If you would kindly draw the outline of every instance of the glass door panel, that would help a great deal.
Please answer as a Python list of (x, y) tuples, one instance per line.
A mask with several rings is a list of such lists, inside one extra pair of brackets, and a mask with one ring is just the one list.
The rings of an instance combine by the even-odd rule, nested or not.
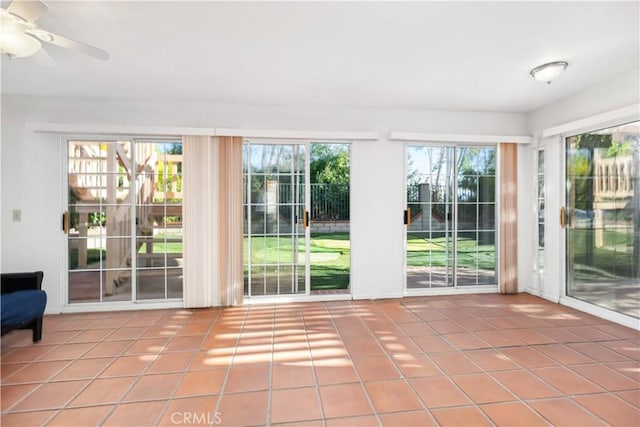
[(453, 286), (453, 266), (454, 256), (452, 234), (453, 205), (452, 200), (452, 178), (451, 174), (453, 154), (453, 147), (407, 146), (407, 214), (409, 221), (407, 228), (407, 245), (406, 256), (407, 288), (442, 287)]
[(175, 298), (182, 298), (183, 256), (182, 209), (182, 144), (178, 142), (135, 141), (137, 170), (142, 171), (136, 175), (135, 207), (136, 211), (135, 227), (136, 231), (136, 269), (137, 273), (136, 300)]
[(310, 163), (309, 167), (310, 195), (309, 225), (310, 229), (310, 291), (325, 292), (334, 292), (348, 289), (350, 277), (350, 242), (349, 238), (350, 226), (350, 156), (348, 144), (327, 144), (311, 143), (310, 148)]
[(125, 171), (124, 165), (131, 164), (131, 141), (69, 141), (67, 158), (68, 164), (68, 202), (69, 222), (68, 245), (69, 272), (68, 279), (68, 302), (130, 301), (132, 297), (132, 288), (126, 284), (131, 277), (131, 265), (126, 262), (131, 253), (131, 217), (130, 206), (126, 203), (130, 188), (130, 177)]
[(567, 211), (566, 252), (567, 294), (581, 300), (634, 317), (640, 317), (640, 225), (640, 121), (612, 128), (596, 131), (567, 138), (566, 143)]
[(495, 177), (496, 151), (495, 147), (457, 147), (456, 152), (456, 164), (457, 222), (455, 226), (457, 232), (456, 247), (456, 285), (461, 286), (468, 286), (496, 284), (496, 261), (495, 238), (496, 234), (495, 213), (496, 209), (495, 194)]
[(407, 226), (406, 271), (407, 289), (487, 285), (496, 285), (496, 261), (495, 238), (496, 234), (495, 169), (496, 152), (495, 147), (463, 147), (407, 146), (407, 214), (410, 220)]
[(536, 222), (537, 236), (535, 261), (534, 262), (534, 267), (540, 276), (544, 275), (545, 265), (544, 267), (545, 251), (544, 243), (545, 231), (545, 192), (546, 186), (545, 181), (546, 177), (545, 168), (545, 148), (541, 148), (537, 150), (537, 164), (536, 187), (536, 196), (537, 194), (536, 207), (537, 217)]
[(306, 293), (306, 247), (307, 243), (304, 217), (306, 206), (306, 178), (305, 174), (306, 150), (305, 145), (247, 143), (244, 147), (245, 218), (244, 257), (245, 294), (249, 296), (274, 295)]

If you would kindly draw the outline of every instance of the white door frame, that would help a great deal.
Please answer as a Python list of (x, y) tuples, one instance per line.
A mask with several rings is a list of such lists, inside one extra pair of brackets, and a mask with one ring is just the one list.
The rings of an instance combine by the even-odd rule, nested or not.
[[(136, 279), (135, 270), (135, 257), (132, 257), (132, 293), (131, 300), (107, 302), (85, 302), (69, 303), (69, 268), (68, 233), (61, 233), (60, 244), (61, 261), (63, 266), (60, 279), (61, 313), (69, 313), (113, 311), (120, 311), (136, 309), (150, 309), (181, 308), (183, 304), (181, 298), (161, 300), (139, 300), (135, 298)], [(60, 155), (62, 178), (61, 212), (66, 212), (69, 206), (68, 181), (69, 166), (68, 157), (69, 153), (68, 146), (70, 141), (108, 142), (129, 141), (132, 145), (132, 155), (135, 156), (133, 148), (134, 141), (147, 140), (156, 141), (166, 139), (174, 142), (176, 137), (162, 136), (153, 136), (143, 137), (136, 135), (86, 134), (75, 134), (71, 135), (61, 135), (60, 142)], [(135, 215), (132, 215), (132, 230), (135, 230)]]
[[(534, 151), (532, 167), (535, 193), (537, 196), (537, 163), (539, 150), (544, 150), (545, 172), (544, 184), (545, 188), (544, 235), (544, 272), (537, 271), (537, 262), (532, 265), (534, 277), (534, 288), (527, 291), (554, 302), (559, 302), (562, 295), (562, 287), (556, 284), (559, 277), (564, 277), (564, 231), (560, 225), (560, 210), (564, 203), (564, 151), (561, 137), (538, 138), (537, 144), (532, 148)], [(533, 201), (534, 224), (532, 244), (532, 252), (537, 260), (538, 248), (538, 221), (537, 197)]]

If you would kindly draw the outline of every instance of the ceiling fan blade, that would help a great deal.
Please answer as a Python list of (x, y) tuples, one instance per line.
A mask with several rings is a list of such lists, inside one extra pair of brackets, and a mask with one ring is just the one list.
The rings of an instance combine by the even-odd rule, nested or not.
[(105, 61), (109, 59), (109, 55), (107, 51), (87, 44), (70, 39), (66, 37), (55, 34), (39, 29), (38, 29), (30, 33), (39, 39), (45, 42), (65, 48), (77, 51), (85, 54)]
[(55, 61), (44, 49), (41, 49), (33, 55), (31, 57), (34, 63), (40, 67), (48, 68), (53, 67), (57, 65)]
[(30, 23), (37, 19), (39, 16), (48, 10), (48, 6), (42, 2), (38, 0), (14, 0), (8, 7), (6, 10), (10, 13), (21, 18)]

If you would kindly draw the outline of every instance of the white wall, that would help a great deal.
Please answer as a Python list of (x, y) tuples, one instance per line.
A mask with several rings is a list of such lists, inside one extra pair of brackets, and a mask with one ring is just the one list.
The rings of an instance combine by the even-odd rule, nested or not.
[(640, 98), (640, 68), (634, 68), (602, 81), (590, 87), (552, 104), (531, 112), (528, 116), (529, 134), (537, 136), (545, 129), (566, 123), (627, 106), (637, 103)]
[[(530, 113), (528, 118), (530, 134), (534, 135), (535, 142), (531, 149), (544, 144), (547, 154), (546, 221), (545, 227), (546, 239), (546, 272), (540, 283), (533, 271), (533, 261), (529, 262), (528, 271), (523, 265), (519, 276), (522, 284), (526, 283), (529, 291), (556, 302), (564, 295), (564, 258), (563, 231), (559, 225), (560, 209), (564, 204), (565, 191), (563, 164), (563, 139), (559, 136), (543, 140), (539, 137), (545, 129), (584, 119), (638, 103), (640, 99), (640, 69), (636, 68), (614, 76), (562, 100)], [(521, 239), (522, 245), (535, 240), (533, 223), (531, 224), (528, 239)], [(532, 186), (530, 194), (534, 194)], [(534, 158), (530, 155), (531, 163)]]
[(404, 206), (403, 181), (403, 144), (382, 141), (371, 143), (357, 143), (352, 146), (351, 171), (351, 218), (352, 293), (355, 298), (379, 298), (400, 296), (403, 291), (403, 250), (405, 226), (402, 221)]
[[(53, 98), (2, 96), (2, 102), (1, 186), (2, 252), (1, 268), (3, 272), (41, 269), (45, 271), (44, 289), (49, 293), (48, 312), (58, 312), (62, 306), (60, 291), (65, 269), (61, 264), (64, 236), (60, 229), (63, 188), (59, 135), (33, 133), (25, 129), (26, 124), (36, 122), (146, 126), (220, 127), (225, 128), (348, 131), (372, 131), (380, 133), (380, 140), (354, 142), (352, 149), (352, 194), (351, 221), (352, 255), (352, 293), (357, 298), (399, 297), (403, 290), (403, 232), (402, 218), (403, 204), (403, 143), (387, 140), (390, 131), (468, 134), (528, 135), (526, 116), (522, 114), (369, 109), (290, 108), (263, 106), (226, 106), (186, 102)], [(11, 222), (12, 209), (22, 209), (22, 222)]]
[[(1, 166), (2, 252), (2, 272), (43, 270), (45, 274), (44, 289), (48, 292), (50, 312), (55, 312), (59, 304), (59, 287), (61, 271), (60, 232), (61, 194), (62, 196), (59, 138), (52, 135), (27, 135), (24, 130), (24, 124), (20, 112), (3, 103), (2, 116)], [(12, 211), (17, 209), (21, 211), (21, 222), (12, 222)]]

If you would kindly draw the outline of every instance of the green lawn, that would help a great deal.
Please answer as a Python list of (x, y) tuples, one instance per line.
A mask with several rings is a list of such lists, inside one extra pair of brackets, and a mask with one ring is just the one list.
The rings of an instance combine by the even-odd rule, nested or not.
[(603, 239), (601, 247), (595, 247), (595, 230), (574, 228), (568, 230), (567, 241), (570, 257), (573, 261), (576, 279), (591, 281), (599, 277), (604, 280), (611, 280), (611, 276), (624, 277), (633, 277), (633, 233), (631, 232), (626, 233), (609, 230), (604, 230), (602, 235)]
[[(447, 255), (451, 263), (453, 259), (452, 249), (453, 242), (450, 238), (448, 243), (446, 237), (438, 237), (427, 239), (420, 235), (412, 234), (407, 235), (407, 266), (446, 266)], [(490, 270), (494, 270), (495, 266), (495, 244), (478, 244), (477, 240), (466, 238), (458, 237), (457, 242), (457, 267), (476, 268)]]
[[(160, 254), (163, 253), (182, 253), (183, 249), (183, 245), (182, 242), (154, 242), (153, 244), (152, 253)], [(146, 253), (146, 247), (147, 247), (146, 243), (143, 243), (138, 250), (138, 253)], [(156, 236), (156, 238), (161, 238), (160, 236)]]
[[(345, 233), (336, 233), (334, 234), (312, 234), (310, 241), (310, 260), (311, 290), (332, 289), (347, 289), (349, 284), (350, 248), (349, 234)], [(252, 237), (251, 241), (252, 249), (252, 264), (293, 264), (294, 251), (292, 249), (294, 243), (291, 237), (280, 236), (282, 237)], [(305, 263), (305, 243), (304, 238), (298, 238), (298, 263)], [(244, 260), (248, 258), (248, 238), (244, 238)]]
[[(87, 249), (87, 264), (91, 264), (99, 262), (102, 258), (102, 260), (106, 259), (106, 251), (102, 251), (102, 253), (100, 249)], [(69, 251), (69, 269), (72, 270), (76, 269), (78, 266), (78, 248), (71, 248)]]
[[(311, 264), (310, 268), (311, 272), (311, 290), (334, 289), (347, 289), (349, 285), (350, 271), (350, 242), (348, 233), (335, 233), (331, 234), (312, 234), (310, 244), (311, 260)], [(324, 260), (318, 256), (322, 254), (328, 255)]]
[[(349, 282), (350, 252), (349, 234), (312, 234), (310, 242), (310, 256), (311, 290), (330, 289), (347, 289)], [(446, 266), (446, 242), (444, 237), (427, 239), (419, 235), (409, 235), (407, 245), (407, 262), (409, 266)], [(252, 237), (251, 241), (252, 249), (252, 264), (293, 264), (293, 239), (286, 237)], [(462, 267), (483, 269), (493, 271), (495, 267), (495, 244), (479, 244), (476, 240), (458, 237), (458, 266)], [(303, 238), (298, 239), (298, 255), (300, 264), (304, 262), (305, 243)], [(244, 258), (248, 257), (248, 238), (244, 240)], [(453, 254), (448, 254), (451, 260)], [(381, 244), (380, 250), (384, 250)]]

